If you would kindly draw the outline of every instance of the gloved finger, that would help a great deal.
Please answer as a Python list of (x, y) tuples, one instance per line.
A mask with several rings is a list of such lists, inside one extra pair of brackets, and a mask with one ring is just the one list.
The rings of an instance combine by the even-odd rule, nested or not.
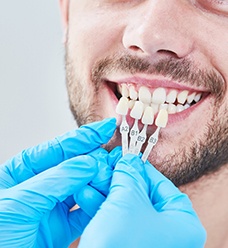
[(122, 157), (122, 147), (118, 146), (119, 147), (116, 147), (109, 153), (108, 158), (108, 163), (113, 169), (117, 163)]
[(105, 199), (105, 197), (108, 194), (111, 181), (111, 179), (113, 172), (113, 165), (109, 165), (108, 159), (109, 155), (107, 151), (102, 148), (100, 148), (90, 153), (89, 155), (93, 157), (97, 160), (98, 172), (97, 174), (89, 184), (84, 187), (78, 192), (74, 194), (74, 198), (75, 202), (79, 205), (81, 209), (88, 214), (91, 218), (94, 217), (99, 207)]
[[(144, 198), (148, 203), (149, 197), (148, 198), (149, 188), (147, 184), (147, 176), (144, 168), (144, 164), (141, 159), (137, 156), (132, 154), (127, 154), (118, 161), (115, 167), (113, 176), (111, 184), (110, 191), (115, 191), (116, 188), (121, 188), (124, 195), (125, 194), (129, 194), (135, 197)], [(131, 196), (126, 196), (125, 199), (127, 199)], [(134, 191), (134, 194), (129, 193)]]
[[(92, 186), (93, 187), (86, 186), (86, 188), (90, 188), (95, 191), (100, 191), (98, 192), (101, 196), (103, 195), (102, 199), (104, 199), (104, 196), (107, 196), (110, 187), (111, 179), (113, 172), (113, 166), (108, 164), (108, 158), (109, 154), (106, 150), (102, 148), (99, 148), (89, 153), (90, 156), (94, 158), (97, 162), (98, 171), (97, 175), (93, 178), (91, 182), (88, 184)], [(84, 204), (80, 205), (78, 201), (74, 200), (77, 199), (77, 193), (76, 196), (71, 196), (67, 198), (64, 202), (66, 203), (69, 208), (72, 208), (76, 203), (81, 206), (82, 209), (88, 213), (84, 208)], [(95, 214), (89, 214), (91, 217)], [(79, 199), (82, 203), (82, 199), (83, 198)], [(88, 190), (84, 191), (87, 192), (87, 191)], [(87, 203), (86, 206), (87, 208)]]
[(6, 171), (11, 174), (14, 180), (18, 183), (22, 182), (35, 175), (39, 173), (52, 167), (57, 165), (63, 161), (82, 154), (85, 154), (97, 148), (101, 145), (107, 143), (112, 136), (116, 128), (115, 120), (114, 118), (110, 118), (104, 120), (100, 122), (96, 122), (86, 125), (82, 126), (78, 129), (67, 133), (54, 139), (54, 140), (47, 142), (32, 148), (26, 150), (19, 154), (11, 160), (7, 161), (5, 165), (2, 166), (2, 174)]
[(82, 233), (89, 222), (95, 215), (101, 204), (104, 202), (105, 198), (102, 194), (92, 187), (88, 185), (85, 185), (80, 191), (75, 194), (74, 195), (75, 203), (76, 201), (79, 207), (79, 208), (69, 213), (68, 218), (70, 225), (71, 225), (72, 241), (78, 238)]
[(74, 198), (77, 203), (80, 207), (86, 214), (92, 218), (94, 217), (97, 211), (106, 198), (105, 197), (104, 195), (103, 195), (98, 191), (92, 187), (88, 185), (87, 185), (81, 189), (78, 193), (74, 194)]
[(68, 218), (69, 223), (71, 226), (72, 242), (75, 240), (79, 237), (80, 237), (84, 230), (86, 226), (87, 226), (91, 219), (81, 208), (79, 208), (69, 213)]
[(145, 170), (147, 174), (149, 182), (150, 192), (150, 198), (152, 203), (154, 207), (157, 211), (172, 210), (174, 209), (177, 210), (179, 209), (183, 211), (191, 211), (192, 213), (192, 205), (190, 200), (187, 195), (182, 193), (174, 184), (147, 161), (145, 164)]
[(0, 206), (9, 211), (15, 212), (28, 219), (35, 221), (40, 219), (42, 215), (48, 211), (53, 209), (57, 202), (61, 202), (78, 191), (92, 180), (96, 175), (98, 170), (97, 165), (97, 161), (93, 158), (87, 155), (82, 155), (66, 161), (57, 166), (43, 172), (13, 187), (3, 191), (1, 196), (2, 202)]
[(108, 158), (109, 154), (108, 153), (105, 149), (101, 148), (99, 148), (89, 154), (91, 156), (95, 159), (97, 160), (98, 172), (98, 173), (89, 184), (94, 188), (96, 189), (105, 196), (108, 194), (111, 181), (111, 179), (113, 172), (113, 168), (108, 162)]
[(79, 208), (69, 213), (68, 218), (69, 224), (71, 225), (72, 241), (78, 238), (82, 233), (89, 222), (95, 215), (101, 204), (104, 202), (105, 198), (102, 194), (92, 187), (88, 185), (86, 185), (78, 192), (74, 194), (74, 198), (77, 203), (79, 207)]
[(74, 156), (85, 154), (99, 147), (103, 144), (105, 144), (110, 140), (114, 133), (116, 128), (116, 119), (114, 118), (107, 118), (102, 121), (98, 122), (94, 122), (86, 125), (81, 126), (80, 128), (76, 130), (76, 137), (75, 137), (71, 140), (67, 140), (61, 136), (56, 138), (59, 142), (62, 149), (64, 155), (64, 159), (68, 159)]
[(108, 194), (111, 181), (111, 179), (113, 172), (113, 166), (108, 164), (108, 157), (109, 155), (107, 151), (102, 148), (100, 148), (88, 154), (91, 156), (95, 159), (97, 160), (98, 171), (97, 175), (93, 178), (91, 182), (74, 195), (74, 199), (75, 201), (83, 210), (85, 212), (92, 218), (96, 213), (99, 207), (105, 199), (105, 197)]
[[(93, 157), (97, 162), (98, 171), (97, 175), (93, 178), (91, 182), (88, 184), (92, 186), (92, 187), (87, 186), (85, 187), (90, 188), (95, 191), (97, 190), (99, 194), (103, 195), (102, 200), (103, 199), (105, 199), (103, 197), (107, 195), (109, 191), (111, 180), (111, 179), (113, 172), (113, 167), (108, 164), (107, 159), (109, 154), (106, 150), (102, 148), (99, 148), (89, 153), (89, 156)], [(81, 206), (81, 208), (85, 211), (84, 207), (83, 206), (85, 205), (80, 205), (78, 201), (74, 200), (77, 199), (77, 193), (76, 196), (71, 196), (67, 198), (64, 202), (66, 203), (69, 208), (72, 208), (76, 203)], [(92, 216), (89, 214), (92, 217), (94, 214)]]

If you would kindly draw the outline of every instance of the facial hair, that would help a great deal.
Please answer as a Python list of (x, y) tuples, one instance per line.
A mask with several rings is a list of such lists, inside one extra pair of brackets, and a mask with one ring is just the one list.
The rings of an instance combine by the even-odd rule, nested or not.
[[(128, 73), (132, 74), (141, 73), (168, 77), (169, 79), (193, 86), (202, 86), (215, 97), (215, 104), (213, 107), (213, 117), (209, 120), (203, 136), (197, 138), (191, 143), (177, 151), (172, 151), (172, 153), (168, 154), (163, 158), (158, 158), (155, 153), (149, 157), (149, 161), (157, 168), (177, 186), (180, 186), (194, 181), (204, 175), (212, 173), (220, 169), (223, 165), (228, 164), (228, 118), (227, 109), (225, 109), (224, 116), (222, 120), (218, 118), (217, 114), (221, 104), (224, 100), (226, 89), (226, 84), (221, 75), (214, 71), (201, 70), (189, 60), (185, 59), (179, 59), (173, 58), (163, 59), (155, 63), (150, 63), (149, 61), (127, 54), (117, 54), (105, 58), (97, 62), (93, 67), (91, 73), (91, 78), (92, 86), (88, 94), (88, 83), (82, 80), (83, 76), (77, 70), (74, 65), (74, 61), (71, 57), (66, 49), (66, 65), (67, 85), (71, 110), (79, 126), (91, 122), (102, 119), (97, 110), (100, 105), (98, 98), (99, 90), (103, 85), (103, 79), (113, 71)], [(112, 142), (106, 146), (109, 150), (114, 148)], [(167, 138), (161, 137), (161, 142), (165, 142)]]

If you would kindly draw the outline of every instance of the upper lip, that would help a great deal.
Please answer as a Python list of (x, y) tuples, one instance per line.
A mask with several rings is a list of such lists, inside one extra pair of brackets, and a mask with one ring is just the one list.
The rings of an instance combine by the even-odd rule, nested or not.
[(105, 79), (106, 82), (109, 82), (117, 84), (133, 84), (138, 88), (141, 86), (145, 86), (149, 88), (156, 88), (160, 87), (174, 89), (181, 90), (185, 90), (197, 92), (205, 92), (209, 93), (209, 91), (203, 88), (196, 86), (198, 87), (195, 87), (187, 82), (175, 82), (166, 78), (158, 77), (149, 78), (145, 76), (132, 76), (130, 77), (118, 77), (110, 79)]

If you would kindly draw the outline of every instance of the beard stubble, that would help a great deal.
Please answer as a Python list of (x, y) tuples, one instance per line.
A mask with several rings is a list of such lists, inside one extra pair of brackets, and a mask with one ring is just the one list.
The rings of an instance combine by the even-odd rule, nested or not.
[[(67, 87), (69, 96), (70, 108), (75, 119), (79, 126), (95, 121), (101, 120), (101, 116), (99, 115), (97, 110), (101, 104), (98, 97), (100, 87), (103, 85), (103, 79), (113, 71), (120, 71), (131, 74), (142, 73), (165, 76), (170, 79), (196, 86), (202, 86), (214, 96), (215, 100), (212, 117), (204, 128), (204, 133), (202, 137), (198, 137), (191, 143), (186, 146), (181, 148), (177, 151), (173, 151), (162, 158), (158, 158), (155, 153), (149, 157), (149, 161), (178, 187), (194, 181), (203, 176), (217, 171), (223, 166), (228, 164), (228, 118), (227, 109), (225, 109), (222, 121), (217, 115), (219, 109), (223, 101), (225, 101), (226, 84), (222, 77), (214, 71), (199, 70), (191, 61), (184, 59), (180, 60), (174, 58), (164, 59), (154, 64), (140, 58), (125, 54), (120, 54), (108, 57), (96, 63), (92, 69), (91, 74), (91, 80), (92, 84), (88, 92), (88, 83), (80, 79), (83, 77), (74, 65), (74, 61), (70, 57), (68, 52), (66, 52), (66, 73)], [(114, 149), (112, 141), (105, 147), (109, 150)], [(165, 138), (161, 138), (161, 142), (165, 142)]]

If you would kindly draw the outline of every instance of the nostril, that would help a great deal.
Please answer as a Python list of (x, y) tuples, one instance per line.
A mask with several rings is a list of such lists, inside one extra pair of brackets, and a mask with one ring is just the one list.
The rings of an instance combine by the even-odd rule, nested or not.
[[(157, 55), (159, 55), (160, 53), (160, 55), (172, 57), (178, 59), (180, 58), (177, 53), (176, 53), (173, 51), (166, 49), (161, 49), (157, 51)], [(136, 45), (132, 45), (128, 47), (130, 48), (129, 49), (133, 52), (140, 52), (145, 53), (145, 51), (138, 46)], [(151, 52), (153, 52), (152, 50)]]
[(135, 52), (140, 51), (141, 51), (143, 50), (139, 47), (135, 45), (133, 45), (129, 47), (129, 49)]
[(162, 50), (158, 50), (158, 54), (164, 55), (168, 55), (175, 58), (179, 58), (179, 56), (174, 52), (169, 50), (161, 49)]

